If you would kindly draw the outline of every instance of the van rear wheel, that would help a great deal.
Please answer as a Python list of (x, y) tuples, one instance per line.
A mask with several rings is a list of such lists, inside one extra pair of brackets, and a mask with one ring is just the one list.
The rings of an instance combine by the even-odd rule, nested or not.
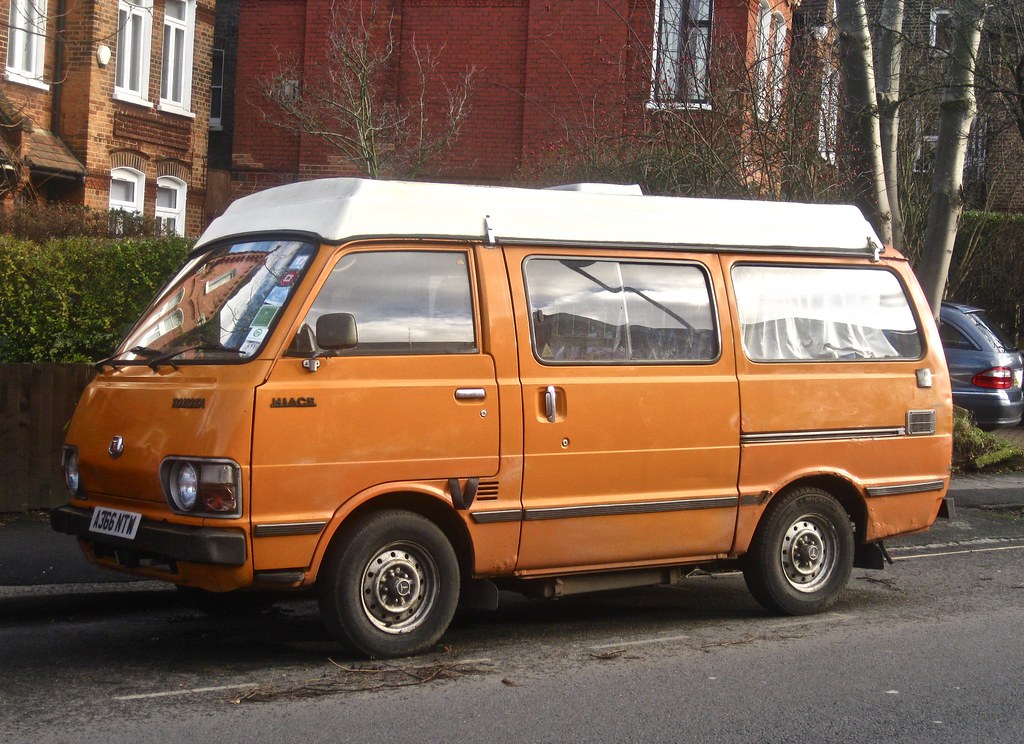
[(329, 632), (350, 651), (373, 658), (393, 658), (422, 652), (437, 642), (449, 625), (458, 603), (460, 580), (458, 561), (449, 540), (436, 525), (418, 514), (396, 510), (375, 512), (362, 518), (329, 549), (317, 583), (321, 616)]
[(846, 587), (852, 568), (854, 549), (853, 529), (847, 513), (833, 496), (818, 488), (802, 487), (783, 494), (770, 504), (763, 517), (746, 558), (743, 573), (748, 588), (757, 601), (770, 610), (792, 615), (812, 614), (826, 610)]

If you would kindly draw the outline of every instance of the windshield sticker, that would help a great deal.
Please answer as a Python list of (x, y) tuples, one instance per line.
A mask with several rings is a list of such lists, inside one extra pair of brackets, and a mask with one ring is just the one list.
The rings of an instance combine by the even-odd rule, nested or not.
[(250, 356), (258, 350), (260, 346), (260, 341), (254, 341), (246, 340), (239, 349), (240, 353), (245, 356)]
[(279, 306), (268, 304), (264, 304), (256, 314), (251, 323), (252, 328), (260, 327), (264, 328), (268, 327), (279, 310)]
[(246, 338), (242, 348), (244, 351), (245, 344), (254, 343), (258, 346), (265, 339), (268, 334), (268, 327), (252, 327), (249, 332)]
[(291, 270), (294, 270), (298, 271), (305, 267), (308, 261), (309, 256), (305, 255), (298, 255), (293, 258), (291, 264), (287, 267)]
[(289, 287), (279, 286), (272, 289), (265, 300), (265, 305), (280, 307), (287, 299), (289, 291)]
[(293, 270), (289, 270), (284, 273), (281, 277), (279, 281), (280, 286), (287, 287), (291, 285), (295, 280), (299, 272)]

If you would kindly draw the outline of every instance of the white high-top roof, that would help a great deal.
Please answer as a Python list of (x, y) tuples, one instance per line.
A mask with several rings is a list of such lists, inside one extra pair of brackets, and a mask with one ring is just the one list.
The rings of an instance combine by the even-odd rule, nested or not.
[(269, 189), (237, 200), (209, 226), (197, 243), (197, 247), (227, 238), (241, 239), (260, 234), (305, 234), (333, 243), (359, 238), (384, 237), (478, 240), (493, 243), (616, 245), (667, 249), (690, 246), (717, 248), (778, 249), (795, 252), (871, 252), (881, 245), (874, 231), (857, 208), (843, 205), (818, 205), (775, 202), (643, 196), (635, 187), (586, 184), (554, 190), (337, 178), (301, 182)]

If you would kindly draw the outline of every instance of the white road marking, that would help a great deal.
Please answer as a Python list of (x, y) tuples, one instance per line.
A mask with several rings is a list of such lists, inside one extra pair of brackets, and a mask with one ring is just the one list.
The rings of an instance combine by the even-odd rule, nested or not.
[(949, 551), (934, 553), (912, 554), (913, 555), (896, 556), (891, 559), (894, 561), (909, 560), (966, 554), (990, 552), (1014, 550), (1024, 550), (1024, 545), (1016, 545), (1012, 546), (1007, 546), (984, 548), (973, 548), (955, 551)]
[[(794, 618), (789, 620), (783, 620), (758, 626), (760, 630), (768, 631), (792, 627), (824, 623), (844, 622), (850, 619), (851, 615), (840, 613), (831, 613), (823, 616)], [(643, 639), (602, 644), (587, 647), (593, 651), (633, 647), (666, 643), (691, 639), (690, 635), (675, 635), (671, 636), (659, 636)]]
[[(255, 682), (237, 684), (165, 691), (151, 693), (116, 696), (112, 699), (119, 701), (127, 701), (180, 696), (247, 688), (255, 688), (260, 686)], [(460, 660), (445, 663), (447, 666), (456, 667), (474, 665), (493, 664), (493, 659), (489, 657), (480, 657), (472, 659)]]
[(898, 545), (887, 548), (890, 553), (908, 552), (916, 550), (927, 550), (943, 548), (954, 548), (967, 546), (984, 545), (1022, 544), (1021, 538), (1003, 537), (985, 537), (968, 540), (928, 543), (919, 545), (903, 546)]
[(166, 697), (181, 696), (193, 694), (222, 691), (235, 689), (256, 687), (257, 683), (244, 683), (238, 684), (166, 691), (153, 693), (129, 695), (125, 696), (116, 696), (113, 700), (126, 701)]
[(664, 636), (645, 639), (604, 644), (588, 647), (592, 650), (599, 650), (615, 648), (622, 648), (670, 642), (689, 639), (690, 635), (678, 635), (674, 636)]

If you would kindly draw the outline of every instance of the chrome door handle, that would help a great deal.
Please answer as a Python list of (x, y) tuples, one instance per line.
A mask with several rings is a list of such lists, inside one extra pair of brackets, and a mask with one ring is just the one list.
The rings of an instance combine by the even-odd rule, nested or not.
[(556, 419), (556, 411), (557, 395), (556, 388), (552, 385), (546, 386), (545, 397), (545, 411), (547, 420), (552, 423), (555, 423)]
[(467, 400), (482, 400), (486, 398), (486, 391), (482, 388), (460, 388), (455, 390), (455, 399), (460, 401)]

